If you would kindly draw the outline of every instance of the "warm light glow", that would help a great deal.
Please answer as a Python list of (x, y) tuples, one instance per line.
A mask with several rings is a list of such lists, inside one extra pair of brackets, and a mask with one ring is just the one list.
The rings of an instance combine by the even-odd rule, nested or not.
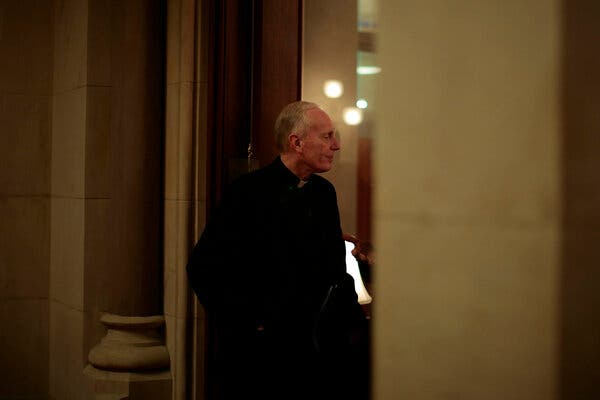
[(343, 86), (341, 82), (337, 80), (327, 80), (324, 84), (323, 88), (325, 95), (329, 98), (339, 98), (343, 93)]
[(377, 66), (368, 66), (364, 65), (366, 66), (358, 66), (357, 69), (357, 74), (362, 75), (373, 75), (378, 73), (381, 72), (381, 68)]
[(363, 119), (363, 117), (362, 110), (358, 108), (354, 107), (348, 107), (343, 110), (343, 118), (345, 123), (349, 125), (357, 125), (361, 123)]
[(360, 109), (366, 109), (368, 106), (368, 102), (364, 99), (358, 99), (356, 103), (356, 107), (358, 107)]
[(372, 302), (372, 298), (367, 291), (362, 280), (358, 263), (352, 252), (355, 246), (353, 242), (345, 241), (346, 251), (346, 272), (353, 277), (354, 281), (355, 290), (357, 294), (359, 304), (368, 304)]

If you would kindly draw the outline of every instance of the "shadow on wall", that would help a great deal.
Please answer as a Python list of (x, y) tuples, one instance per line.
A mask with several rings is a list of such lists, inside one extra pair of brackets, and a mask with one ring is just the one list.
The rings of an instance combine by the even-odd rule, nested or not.
[(561, 282), (561, 340), (560, 388), (562, 400), (600, 398), (600, 311), (600, 252), (598, 248), (600, 243), (600, 26), (597, 22), (600, 18), (600, 3), (592, 0), (563, 0), (563, 68), (562, 72), (563, 168), (562, 197), (563, 213), (562, 271)]

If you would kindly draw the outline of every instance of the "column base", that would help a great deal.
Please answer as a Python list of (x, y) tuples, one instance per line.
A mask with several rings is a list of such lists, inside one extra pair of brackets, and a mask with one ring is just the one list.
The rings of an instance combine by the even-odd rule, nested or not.
[(119, 372), (102, 370), (88, 364), (84, 370), (84, 374), (89, 377), (94, 381), (94, 386), (95, 400), (170, 400), (172, 395), (172, 379), (170, 371), (144, 372)]

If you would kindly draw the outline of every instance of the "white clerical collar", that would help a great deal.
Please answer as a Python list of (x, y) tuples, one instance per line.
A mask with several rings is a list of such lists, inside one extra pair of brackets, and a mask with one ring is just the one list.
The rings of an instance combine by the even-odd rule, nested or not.
[(298, 188), (302, 188), (307, 182), (308, 184), (308, 180), (302, 180), (302, 179), (298, 182), (297, 186)]

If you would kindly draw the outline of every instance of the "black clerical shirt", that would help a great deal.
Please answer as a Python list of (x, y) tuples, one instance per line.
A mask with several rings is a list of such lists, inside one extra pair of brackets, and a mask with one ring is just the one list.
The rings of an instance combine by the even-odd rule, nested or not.
[(345, 278), (345, 250), (340, 224), (335, 189), (325, 178), (313, 174), (302, 187), (298, 187), (299, 178), (286, 168), (279, 158), (264, 168), (241, 177), (230, 186), (192, 253), (188, 266), (191, 285), (209, 312), (226, 312), (225, 318), (264, 326), (293, 321), (310, 323), (304, 319), (317, 311), (330, 285)]
[[(218, 326), (219, 356), (223, 361), (228, 380), (240, 378), (259, 365), (272, 373), (293, 370), (295, 375), (309, 374), (300, 380), (304, 382), (318, 374), (319, 366), (312, 365), (319, 360), (318, 317), (327, 306), (333, 288), (344, 288), (336, 306), (350, 310), (358, 308), (351, 278), (345, 271), (345, 248), (341, 229), (335, 189), (324, 177), (313, 175), (299, 186), (300, 181), (282, 162), (279, 156), (272, 164), (239, 178), (230, 185), (192, 253), (187, 266), (190, 284), (201, 302)], [(251, 374), (253, 383), (260, 382), (256, 375)]]

